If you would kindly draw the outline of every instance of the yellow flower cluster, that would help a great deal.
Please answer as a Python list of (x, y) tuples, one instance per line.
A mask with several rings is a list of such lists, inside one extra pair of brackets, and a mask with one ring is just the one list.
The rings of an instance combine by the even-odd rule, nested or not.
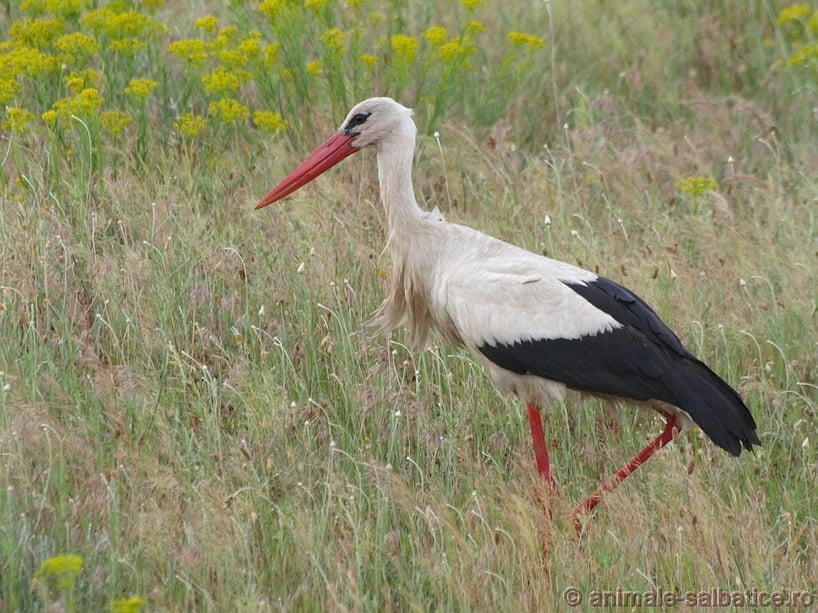
[(139, 613), (145, 604), (145, 600), (137, 596), (133, 596), (129, 598), (121, 600), (115, 600), (110, 603), (111, 613)]
[(29, 111), (16, 107), (10, 107), (6, 109), (6, 120), (2, 125), (3, 129), (12, 132), (23, 132), (25, 127), (35, 119), (35, 116)]
[(93, 33), (111, 40), (125, 39), (130, 38), (144, 39), (164, 31), (162, 24), (153, 20), (149, 16), (132, 9), (120, 11), (116, 9), (122, 5), (109, 4), (86, 13), (80, 18), (80, 23)]
[(128, 86), (124, 90), (125, 93), (133, 96), (141, 100), (146, 99), (155, 88), (160, 84), (156, 81), (148, 79), (141, 78), (131, 80)]
[(46, 48), (58, 37), (63, 34), (65, 28), (65, 24), (62, 20), (54, 18), (50, 19), (46, 18), (33, 19), (29, 18), (24, 18), (13, 23), (9, 29), (9, 38), (23, 45), (38, 49), (42, 49)]
[(33, 14), (43, 14), (48, 13), (53, 14), (64, 19), (72, 19), (77, 17), (87, 3), (83, 0), (22, 0), (20, 3), (20, 11)]
[(439, 52), (440, 57), (444, 64), (450, 64), (456, 61), (464, 52), (463, 48), (458, 42), (451, 41), (441, 46)]
[(206, 128), (207, 122), (206, 118), (191, 112), (188, 112), (181, 115), (173, 125), (174, 130), (188, 137), (193, 138), (197, 136)]
[(250, 115), (249, 109), (238, 101), (231, 98), (223, 98), (210, 103), (208, 109), (209, 114), (219, 120), (226, 124), (231, 124), (237, 121), (242, 121), (248, 119)]
[(703, 195), (708, 191), (716, 190), (716, 183), (712, 178), (703, 176), (692, 176), (681, 180), (676, 184), (676, 188), (686, 194), (695, 198)]
[(123, 6), (115, 4), (110, 4), (88, 12), (82, 15), (80, 23), (99, 39), (107, 41), (107, 48), (114, 53), (127, 57), (131, 57), (147, 46), (147, 42), (157, 35), (164, 32), (164, 26), (146, 15), (135, 10), (119, 10)]
[(544, 41), (536, 36), (518, 31), (512, 31), (508, 33), (508, 40), (514, 44), (514, 45), (527, 48), (530, 53), (539, 48), (545, 47)]
[(128, 114), (118, 110), (113, 110), (109, 111), (105, 111), (100, 114), (100, 124), (112, 135), (119, 135), (124, 129), (124, 128), (132, 122), (132, 118)]
[[(104, 109), (108, 98), (114, 99), (114, 105), (125, 100), (143, 100), (158, 86), (158, 82), (148, 79), (132, 79), (127, 86), (115, 92), (104, 90), (105, 85), (114, 82), (90, 66), (104, 67), (107, 72), (119, 70), (121, 58), (128, 62), (128, 70), (132, 72), (133, 56), (163, 33), (165, 28), (145, 11), (159, 5), (162, 0), (142, 0), (140, 12), (124, 2), (93, 3), (88, 0), (22, 0), (9, 14), (19, 14), (16, 19), (0, 26), (5, 38), (0, 44), (0, 104), (10, 106), (2, 126), (6, 130), (18, 130), (40, 117), (47, 127), (52, 128), (69, 120), (72, 115), (99, 120), (98, 124), (109, 134), (118, 134), (133, 121), (124, 109)], [(25, 100), (29, 108), (23, 109), (20, 100)], [(104, 60), (98, 56), (106, 52)]]
[(84, 89), (93, 87), (98, 89), (102, 81), (102, 75), (98, 72), (92, 69), (86, 69), (71, 72), (62, 80), (67, 90), (74, 94), (78, 93)]
[(14, 46), (0, 56), (0, 74), (5, 74), (12, 79), (25, 75), (35, 77), (58, 71), (60, 65), (57, 58), (32, 47), (22, 46)]
[(241, 82), (237, 73), (228, 71), (218, 67), (202, 77), (202, 82), (207, 92), (213, 94), (222, 95), (235, 93), (240, 89)]
[(41, 582), (50, 581), (54, 582), (58, 590), (63, 591), (69, 591), (73, 586), (76, 576), (81, 572), (84, 562), (82, 557), (75, 555), (58, 555), (44, 560), (34, 574), (34, 579)]
[(258, 11), (269, 19), (275, 21), (287, 5), (287, 0), (264, 0), (258, 7)]
[(170, 53), (196, 66), (201, 66), (210, 55), (204, 41), (197, 39), (186, 39), (173, 42), (169, 44), (168, 49)]
[(286, 127), (286, 123), (280, 114), (276, 112), (267, 110), (257, 110), (253, 116), (253, 123), (263, 132), (275, 133), (282, 132)]
[[(61, 128), (72, 114), (84, 119), (94, 133), (115, 136), (138, 126), (132, 134), (145, 139), (150, 121), (174, 130), (182, 137), (193, 138), (209, 128), (244, 122), (262, 132), (279, 133), (287, 127), (282, 115), (272, 109), (283, 103), (289, 112), (320, 99), (337, 104), (348, 102), (352, 92), (379, 90), (398, 96), (422, 82), (433, 92), (435, 108), (448, 110), (466, 87), (475, 87), (474, 78), (464, 78), (480, 48), (476, 38), (487, 27), (478, 19), (483, 0), (459, 0), (459, 8), (443, 13), (449, 21), (428, 24), (425, 30), (408, 30), (395, 14), (377, 3), (364, 4), (363, 0), (259, 0), (255, 3), (233, 3), (228, 13), (194, 15), (188, 24), (190, 37), (171, 41), (161, 37), (184, 28), (182, 24), (164, 25), (152, 11), (164, 0), (18, 0), (8, 13), (13, 16), (0, 30), (7, 38), (0, 43), (0, 110), (0, 125), (6, 130), (19, 130), (33, 122)], [(546, 44), (534, 35), (513, 31), (507, 35), (512, 47), (534, 51)], [(161, 104), (145, 105), (145, 101), (161, 94)], [(246, 26), (260, 20), (264, 25), (257, 30)], [(319, 40), (318, 46), (301, 44), (302, 40)], [(171, 110), (171, 100), (183, 107)], [(174, 76), (155, 80), (157, 74)]]
[(194, 28), (202, 30), (207, 33), (213, 33), (216, 29), (218, 25), (218, 19), (211, 15), (207, 15), (198, 19), (194, 23)]
[(60, 51), (63, 55), (63, 63), (70, 64), (78, 63), (83, 59), (95, 55), (100, 49), (100, 45), (94, 37), (81, 32), (72, 32), (62, 36), (55, 40), (54, 47)]
[(784, 8), (780, 12), (777, 19), (777, 23), (791, 41), (793, 51), (789, 58), (790, 65), (807, 67), (818, 79), (818, 9), (814, 10), (807, 4), (795, 4)]
[(87, 113), (91, 113), (98, 109), (104, 101), (96, 88), (87, 88), (79, 92), (79, 93), (72, 101), (71, 108), (76, 113), (84, 112)]
[(446, 39), (447, 33), (445, 28), (441, 26), (432, 26), (425, 31), (422, 35), (422, 37), (429, 41), (434, 46), (438, 46), (444, 43)]
[(264, 46), (261, 51), (262, 63), (268, 68), (275, 62), (280, 46), (278, 43), (271, 43)]
[(332, 52), (340, 53), (343, 49), (345, 42), (346, 36), (344, 32), (337, 28), (327, 29), (321, 36), (320, 39)]
[(809, 16), (812, 10), (809, 4), (803, 3), (801, 4), (796, 4), (786, 7), (780, 11), (777, 20), (779, 26), (802, 24)]
[(398, 64), (408, 64), (415, 60), (418, 43), (417, 39), (407, 35), (401, 34), (396, 34), (391, 37), (390, 41), (392, 50), (395, 54), (395, 59)]

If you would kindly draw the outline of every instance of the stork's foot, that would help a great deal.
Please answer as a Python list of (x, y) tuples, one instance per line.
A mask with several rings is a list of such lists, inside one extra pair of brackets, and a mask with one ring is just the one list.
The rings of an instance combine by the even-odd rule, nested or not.
[(645, 462), (657, 451), (669, 443), (674, 437), (674, 431), (678, 429), (678, 422), (676, 416), (664, 413), (666, 421), (665, 427), (661, 434), (654, 439), (587, 498), (573, 510), (572, 515), (575, 530), (579, 533), (582, 527), (580, 517), (594, 509), (600, 501), (605, 493), (611, 491), (615, 488), (634, 471)]

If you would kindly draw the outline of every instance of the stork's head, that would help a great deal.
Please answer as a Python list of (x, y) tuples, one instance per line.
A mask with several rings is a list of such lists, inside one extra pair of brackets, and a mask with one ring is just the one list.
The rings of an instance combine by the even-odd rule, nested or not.
[(350, 111), (338, 131), (320, 146), (292, 172), (258, 202), (255, 208), (259, 209), (285, 197), (321, 174), (348, 156), (365, 147), (372, 145), (378, 148), (397, 140), (396, 135), (404, 135), (410, 130), (413, 144), (415, 126), (411, 119), (412, 111), (388, 97), (376, 97), (360, 102)]

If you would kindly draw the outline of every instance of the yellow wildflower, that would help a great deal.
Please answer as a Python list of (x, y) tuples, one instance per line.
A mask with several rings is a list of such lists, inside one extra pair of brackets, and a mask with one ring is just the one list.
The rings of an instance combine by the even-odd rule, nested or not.
[[(64, 119), (69, 119), (72, 113), (71, 102), (76, 99), (72, 98), (62, 98), (55, 101), (52, 105), (52, 110), (54, 113), (54, 120), (59, 118)], [(47, 123), (51, 123), (50, 119), (46, 119), (44, 112), (43, 118)]]
[(85, 13), (81, 19), (81, 23), (94, 33), (103, 34), (111, 39), (145, 38), (148, 34), (164, 30), (162, 25), (151, 19), (148, 15), (132, 10), (118, 12), (110, 5)]
[(121, 133), (124, 128), (132, 122), (132, 118), (126, 113), (116, 110), (102, 112), (100, 115), (100, 124), (112, 135), (117, 135)]
[(321, 62), (317, 60), (313, 60), (306, 64), (306, 70), (308, 74), (312, 75), (316, 75), (320, 73), (323, 67)]
[(304, 8), (310, 9), (317, 13), (325, 5), (325, 0), (304, 0)]
[(791, 55), (789, 59), (790, 64), (794, 65), (803, 64), (810, 64), (818, 61), (818, 43), (810, 43), (802, 46)]
[(22, 46), (13, 49), (3, 55), (3, 59), (5, 65), (11, 68), (11, 76), (15, 76), (21, 74), (27, 74), (30, 76), (37, 76), (58, 70), (60, 65), (56, 58), (31, 47)]
[(218, 25), (218, 20), (215, 16), (211, 15), (207, 15), (196, 20), (193, 25), (194, 29), (199, 29), (205, 32), (210, 33), (214, 32)]
[(209, 113), (213, 116), (227, 124), (232, 123), (238, 120), (245, 120), (249, 118), (249, 109), (236, 100), (231, 98), (224, 98), (210, 103), (208, 109)]
[(676, 188), (686, 194), (695, 197), (699, 197), (708, 191), (716, 190), (716, 183), (712, 178), (703, 176), (692, 176), (681, 180), (676, 184)]
[(262, 110), (257, 110), (253, 116), (253, 122), (260, 131), (274, 133), (283, 131), (286, 127), (286, 123), (280, 114), (274, 111)]
[(139, 613), (145, 604), (145, 600), (137, 596), (133, 596), (124, 600), (115, 600), (110, 603), (110, 606), (112, 613)]
[(516, 46), (527, 47), (529, 52), (532, 53), (537, 48), (541, 48), (545, 46), (544, 41), (537, 37), (532, 35), (517, 31), (512, 31), (507, 34), (509, 40)]
[(285, 0), (264, 0), (258, 7), (258, 11), (269, 19), (273, 20), (276, 19), (279, 14), (285, 6)]
[(159, 84), (157, 81), (141, 78), (131, 80), (128, 85), (124, 90), (125, 93), (143, 100), (147, 98), (150, 94)]
[(482, 4), (482, 0), (460, 0), (463, 7), (470, 11), (474, 10), (477, 7)]
[(175, 41), (169, 44), (168, 51), (172, 54), (194, 65), (198, 66), (202, 65), (208, 56), (204, 41), (197, 39), (182, 39), (184, 40)]
[(83, 0), (22, 0), (19, 6), (22, 13), (34, 14), (51, 13), (63, 18), (73, 18), (78, 16), (81, 12), (83, 8)]
[(454, 62), (457, 58), (463, 54), (463, 49), (459, 43), (452, 41), (441, 46), (439, 50), (439, 54), (442, 61), (447, 64)]
[(484, 32), (484, 26), (482, 22), (475, 20), (470, 20), (467, 25), (467, 29), (468, 29), (470, 33), (475, 34)]
[(811, 8), (809, 4), (804, 3), (802, 4), (793, 4), (781, 10), (777, 19), (778, 26), (799, 24), (807, 18), (811, 12)]
[(422, 33), (422, 37), (429, 41), (434, 46), (441, 45), (445, 40), (447, 35), (446, 28), (441, 26), (432, 26)]
[(395, 53), (397, 62), (403, 64), (411, 63), (415, 59), (418, 42), (415, 38), (402, 34), (392, 35), (390, 40), (392, 49)]
[(65, 63), (72, 63), (85, 58), (92, 56), (100, 50), (100, 46), (94, 37), (81, 32), (72, 32), (58, 38), (54, 43), (55, 48), (60, 51), (65, 55)]
[(9, 39), (18, 43), (38, 49), (45, 49), (58, 37), (65, 31), (65, 24), (63, 20), (54, 18), (47, 19), (43, 18), (39, 19), (32, 19), (27, 17), (23, 19), (12, 22), (8, 32)]
[(83, 89), (84, 89), (86, 85), (85, 81), (82, 77), (75, 74), (71, 73), (63, 79), (64, 84), (69, 91), (73, 93), (77, 93)]
[(41, 115), (41, 118), (48, 126), (53, 127), (56, 123), (58, 116), (57, 112), (54, 109), (43, 112)]
[(227, 26), (218, 31), (217, 37), (228, 43), (232, 41), (235, 37), (238, 30), (235, 26)]
[(38, 581), (46, 581), (50, 579), (54, 580), (58, 590), (63, 591), (69, 591), (73, 586), (74, 580), (82, 569), (84, 561), (82, 557), (75, 555), (58, 555), (44, 560), (34, 574), (34, 579)]
[(4, 105), (14, 100), (19, 92), (19, 86), (15, 79), (0, 77), (0, 105)]
[(98, 109), (102, 104), (104, 100), (99, 94), (98, 90), (94, 88), (87, 88), (79, 92), (80, 93), (71, 101), (71, 107), (74, 112), (78, 114), (83, 113), (89, 114)]
[(246, 62), (245, 56), (241, 52), (236, 49), (227, 49), (225, 48), (220, 50), (215, 54), (220, 63), (223, 67), (232, 69), (244, 65)]
[(208, 93), (217, 94), (235, 93), (240, 88), (240, 81), (236, 74), (217, 67), (207, 74), (202, 77), (202, 82), (205, 88)]
[(344, 46), (346, 36), (343, 31), (337, 28), (333, 28), (327, 30), (321, 34), (320, 39), (331, 51), (336, 52), (342, 51)]
[(205, 117), (195, 114), (191, 112), (187, 112), (179, 117), (179, 119), (173, 124), (173, 128), (184, 135), (193, 138), (202, 132), (206, 127), (207, 121)]
[(21, 132), (26, 125), (34, 120), (35, 116), (30, 112), (24, 109), (17, 107), (10, 107), (6, 109), (6, 121), (2, 124), (2, 128), (10, 132)]
[(83, 69), (85, 70), (73, 71), (63, 78), (63, 83), (70, 92), (75, 94), (88, 87), (97, 87), (101, 82), (101, 74), (93, 69)]
[(257, 37), (251, 37), (240, 42), (237, 48), (238, 52), (241, 54), (244, 63), (256, 58), (259, 54), (261, 50), (261, 45)]
[(377, 62), (377, 57), (371, 54), (364, 54), (360, 56), (360, 60), (369, 68), (373, 68)]
[(109, 49), (115, 53), (130, 57), (135, 55), (139, 51), (147, 46), (143, 40), (133, 37), (128, 37), (114, 40), (109, 44)]

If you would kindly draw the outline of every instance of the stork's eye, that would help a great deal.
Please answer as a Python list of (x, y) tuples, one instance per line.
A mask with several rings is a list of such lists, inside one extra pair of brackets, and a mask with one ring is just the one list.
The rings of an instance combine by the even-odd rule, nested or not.
[(344, 131), (348, 133), (354, 128), (366, 122), (371, 113), (359, 113), (351, 117), (344, 129)]

